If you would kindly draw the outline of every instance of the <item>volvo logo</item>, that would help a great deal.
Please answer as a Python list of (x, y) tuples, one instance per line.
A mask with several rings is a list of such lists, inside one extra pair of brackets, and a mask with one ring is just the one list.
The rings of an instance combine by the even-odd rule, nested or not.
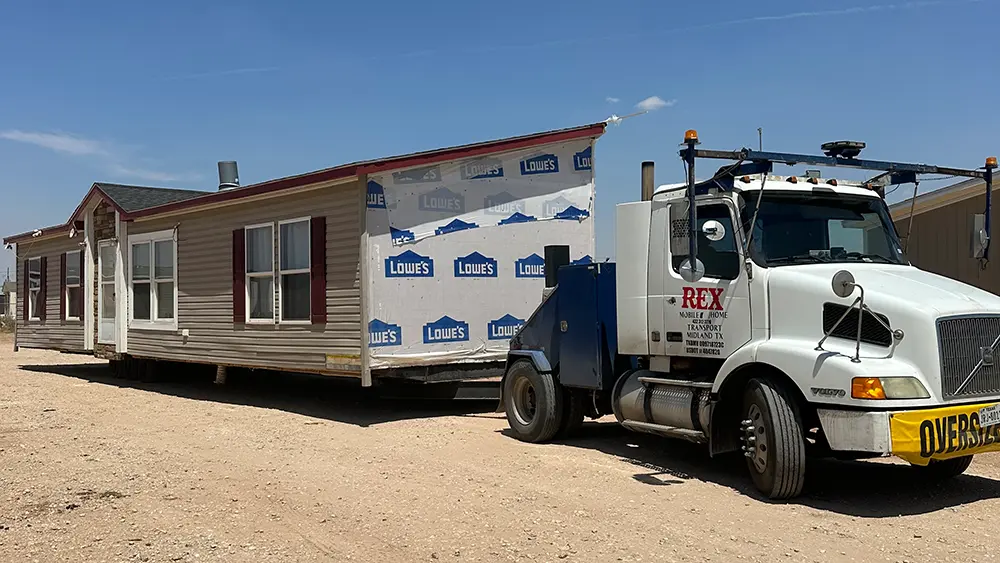
[(981, 346), (979, 352), (980, 350), (981, 362), (982, 366), (987, 367), (994, 367), (994, 353), (992, 348), (988, 346)]

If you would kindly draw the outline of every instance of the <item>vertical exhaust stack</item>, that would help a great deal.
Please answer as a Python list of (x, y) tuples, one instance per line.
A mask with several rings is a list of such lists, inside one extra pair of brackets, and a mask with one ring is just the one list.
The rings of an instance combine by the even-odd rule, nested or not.
[(545, 287), (543, 290), (543, 301), (551, 294), (558, 282), (558, 270), (563, 266), (569, 265), (570, 261), (569, 255), (570, 249), (568, 245), (549, 245), (544, 247), (544, 259)]
[(641, 165), (641, 201), (650, 201), (652, 200), (655, 188), (654, 162), (650, 161), (644, 161)]
[(218, 161), (219, 185), (219, 191), (223, 191), (240, 187), (238, 173), (237, 163), (234, 161)]

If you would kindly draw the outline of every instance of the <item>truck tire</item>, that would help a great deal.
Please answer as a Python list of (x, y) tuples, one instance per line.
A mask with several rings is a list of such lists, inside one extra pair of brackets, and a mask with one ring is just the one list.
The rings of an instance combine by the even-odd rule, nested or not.
[(801, 493), (804, 484), (806, 460), (804, 435), (797, 405), (784, 389), (771, 380), (754, 378), (749, 381), (745, 389), (743, 414), (744, 432), (748, 468), (755, 486), (770, 499), (789, 499)]
[(582, 426), (588, 408), (586, 395), (581, 391), (563, 387), (562, 390), (564, 405), (563, 414), (557, 434), (557, 438), (569, 438), (576, 434)]
[(533, 443), (545, 442), (553, 438), (559, 430), (563, 416), (563, 391), (553, 376), (548, 373), (539, 373), (529, 360), (518, 360), (511, 365), (504, 379), (505, 410), (508, 423), (516, 438), (522, 441)]
[(912, 465), (921, 477), (930, 481), (943, 481), (963, 474), (969, 467), (973, 459), (973, 455), (959, 457), (943, 460), (931, 460), (927, 466), (922, 466)]

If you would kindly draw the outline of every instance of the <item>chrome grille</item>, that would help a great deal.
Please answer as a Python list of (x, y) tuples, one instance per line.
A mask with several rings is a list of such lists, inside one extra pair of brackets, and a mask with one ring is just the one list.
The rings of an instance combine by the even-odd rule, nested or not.
[(949, 318), (938, 320), (939, 349), (941, 360), (942, 393), (945, 398), (970, 397), (1000, 394), (1000, 351), (997, 345), (1000, 340), (1000, 315)]

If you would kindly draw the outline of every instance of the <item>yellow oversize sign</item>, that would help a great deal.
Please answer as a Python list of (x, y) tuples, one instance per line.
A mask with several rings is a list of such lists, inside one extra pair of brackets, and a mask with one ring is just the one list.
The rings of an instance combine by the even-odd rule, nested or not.
[[(993, 451), (1000, 451), (1000, 421), (997, 417), (1000, 406), (996, 403), (981, 404), (891, 413), (890, 431), (893, 454), (913, 464), (927, 465), (931, 459), (940, 460)], [(981, 425), (981, 420), (986, 422), (986, 426)]]

